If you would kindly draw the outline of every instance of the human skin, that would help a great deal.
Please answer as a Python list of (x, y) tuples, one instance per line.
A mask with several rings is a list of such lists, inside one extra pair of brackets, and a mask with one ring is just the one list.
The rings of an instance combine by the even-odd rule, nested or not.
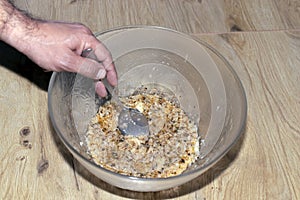
[[(11, 3), (6, 0), (0, 0), (0, 40), (1, 40), (17, 49), (46, 71), (63, 71), (76, 72), (95, 80), (95, 86), (97, 94), (102, 97), (106, 96), (107, 94), (105, 87), (100, 80), (106, 77), (109, 83), (113, 86), (117, 85), (117, 74), (110, 53), (107, 49), (92, 33), (90, 29), (83, 25), (78, 23), (71, 23), (52, 21), (44, 21), (31, 18), (23, 12), (14, 7)], [(81, 55), (84, 50), (89, 48), (92, 48), (98, 60), (98, 62), (92, 59), (82, 57)]]

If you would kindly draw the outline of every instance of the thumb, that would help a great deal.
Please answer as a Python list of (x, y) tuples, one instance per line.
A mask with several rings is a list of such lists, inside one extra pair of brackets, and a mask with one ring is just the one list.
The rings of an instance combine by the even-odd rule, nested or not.
[(78, 73), (92, 79), (97, 80), (105, 78), (106, 74), (106, 71), (103, 65), (100, 63), (92, 59), (86, 58), (77, 55), (73, 57), (73, 61), (74, 61), (73, 65), (70, 69), (69, 71)]

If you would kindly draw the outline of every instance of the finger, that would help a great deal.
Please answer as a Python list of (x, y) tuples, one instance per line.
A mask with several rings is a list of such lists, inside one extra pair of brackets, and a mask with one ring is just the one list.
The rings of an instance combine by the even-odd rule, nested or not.
[(74, 56), (73, 59), (74, 59), (74, 63), (73, 66), (69, 66), (71, 67), (69, 71), (71, 71), (76, 72), (85, 76), (92, 79), (96, 80), (103, 79), (106, 75), (106, 71), (103, 65), (100, 63), (94, 60), (88, 58), (84, 58), (80, 56)]
[(104, 45), (100, 44), (100, 46), (99, 44), (95, 50), (95, 54), (98, 59), (99, 60), (101, 61), (103, 65), (107, 72), (107, 79), (110, 84), (114, 86), (118, 85), (117, 84), (117, 75), (114, 63), (113, 64), (112, 58), (110, 53), (106, 48)]
[[(112, 70), (107, 71), (107, 79), (110, 85), (111, 84), (112, 86), (116, 86), (117, 84), (117, 76), (114, 66), (108, 68), (110, 69), (114, 69)], [(92, 59), (98, 62), (99, 60), (96, 55), (92, 48), (88, 48), (84, 50), (81, 54), (81, 56), (87, 58)]]
[(107, 71), (106, 74), (108, 82), (113, 86), (116, 86), (118, 81), (117, 76), (117, 74), (115, 70), (113, 71)]
[(98, 59), (98, 60), (102, 62), (106, 69), (111, 63), (113, 63), (111, 54), (107, 48), (99, 41), (95, 38), (97, 42), (97, 44), (95, 48), (94, 47), (94, 52)]
[(101, 97), (103, 97), (107, 96), (107, 93), (105, 85), (100, 81), (97, 81), (95, 85), (95, 89), (97, 94)]

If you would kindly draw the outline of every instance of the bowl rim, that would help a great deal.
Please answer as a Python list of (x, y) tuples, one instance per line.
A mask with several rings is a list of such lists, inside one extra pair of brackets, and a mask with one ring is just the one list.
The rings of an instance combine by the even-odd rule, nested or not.
[[(225, 156), (230, 149), (236, 144), (243, 134), (246, 127), (247, 115), (248, 106), (247, 101), (245, 90), (243, 86), (241, 81), (236, 72), (230, 64), (225, 57), (209, 44), (194, 37), (186, 33), (181, 32), (170, 28), (159, 26), (138, 25), (134, 26), (122, 26), (114, 28), (99, 32), (94, 33), (95, 38), (96, 37), (110, 32), (119, 31), (130, 29), (156, 29), (176, 33), (188, 39), (191, 39), (199, 43), (207, 48), (214, 53), (223, 61), (226, 66), (230, 71), (237, 83), (241, 93), (241, 101), (244, 102), (244, 106), (241, 107), (241, 123), (237, 130), (237, 135), (234, 139), (225, 149), (225, 150), (208, 162), (206, 162), (201, 166), (201, 170), (203, 170), (203, 173)], [(52, 106), (51, 101), (51, 97), (53, 84), (56, 77), (60, 72), (53, 72), (49, 83), (48, 90), (48, 109), (51, 121), (56, 133), (62, 141), (72, 153), (74, 153), (79, 157), (93, 166), (101, 170), (114, 176), (118, 176), (122, 178), (126, 178), (134, 180), (138, 180), (150, 182), (154, 181), (175, 180), (179, 178), (186, 177), (196, 173), (200, 170), (198, 169), (194, 169), (188, 172), (184, 173), (178, 175), (165, 178), (146, 178), (131, 176), (126, 175), (117, 173), (109, 170), (95, 163), (91, 160), (81, 155), (79, 151), (71, 145), (63, 135), (57, 126), (54, 119)]]

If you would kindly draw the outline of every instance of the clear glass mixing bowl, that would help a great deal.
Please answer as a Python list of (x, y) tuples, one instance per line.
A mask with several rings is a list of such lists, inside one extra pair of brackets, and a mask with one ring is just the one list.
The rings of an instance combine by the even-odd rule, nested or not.
[(195, 178), (207, 170), (226, 154), (241, 135), (246, 121), (247, 106), (245, 94), (240, 81), (233, 69), (217, 50), (202, 42), (198, 41), (187, 35), (166, 28), (142, 26), (144, 27), (127, 27), (106, 31), (95, 36), (104, 43), (111, 52), (118, 74), (119, 80), (118, 91), (120, 96), (131, 94), (134, 89), (142, 84), (151, 86), (160, 87), (167, 92), (175, 94), (181, 106), (197, 124), (202, 139), (200, 149), (200, 158), (181, 175), (168, 178), (140, 178), (121, 175), (107, 170), (93, 163), (87, 153), (85, 142), (85, 134), (89, 121), (97, 111), (98, 107), (102, 102), (95, 96), (94, 81), (77, 74), (67, 72), (53, 73), (48, 90), (48, 102), (51, 121), (58, 135), (68, 149), (78, 161), (97, 177), (115, 186), (125, 189), (136, 191), (158, 191), (178, 186)]

